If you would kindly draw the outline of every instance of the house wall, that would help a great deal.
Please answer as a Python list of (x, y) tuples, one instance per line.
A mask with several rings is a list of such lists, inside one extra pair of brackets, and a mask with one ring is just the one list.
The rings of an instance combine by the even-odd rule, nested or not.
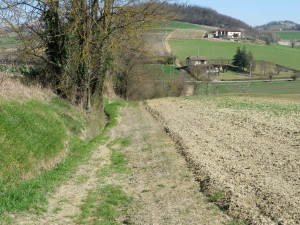
[(228, 32), (228, 36), (232, 36), (232, 37), (236, 34), (237, 34), (239, 38), (241, 36), (241, 32)]
[(196, 65), (207, 64), (207, 61), (201, 60), (203, 61), (193, 61), (189, 60), (188, 63), (188, 65)]

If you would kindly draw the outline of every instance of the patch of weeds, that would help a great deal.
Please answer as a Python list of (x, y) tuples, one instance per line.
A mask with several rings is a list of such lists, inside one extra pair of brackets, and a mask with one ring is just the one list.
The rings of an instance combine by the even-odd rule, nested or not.
[(162, 188), (166, 187), (166, 186), (162, 184), (158, 184), (157, 186)]
[(88, 197), (85, 202), (81, 207), (82, 213), (79, 218), (79, 224), (118, 224), (116, 220), (125, 209), (127, 205), (132, 201), (121, 188), (121, 187), (113, 185), (107, 185), (102, 188), (98, 188), (97, 190), (90, 192)]
[(152, 191), (145, 189), (141, 191), (141, 193), (145, 193), (150, 192)]
[(130, 102), (129, 101), (128, 106), (133, 107), (138, 107), (140, 103), (141, 102), (135, 101), (134, 102)]
[(140, 151), (145, 152), (151, 152), (152, 150), (152, 149), (149, 145), (148, 147), (142, 148), (142, 150)]
[(128, 172), (126, 155), (124, 154), (119, 151), (130, 144), (130, 139), (128, 138), (119, 138), (109, 143), (107, 146), (111, 151), (112, 152), (111, 157), (111, 162), (110, 166), (109, 166), (112, 171), (119, 173), (126, 173)]
[(89, 176), (83, 175), (82, 175), (78, 177), (76, 182), (79, 184), (82, 184), (86, 182), (89, 178)]
[(5, 216), (1, 216), (0, 219), (0, 224), (13, 225), (15, 224), (12, 218), (10, 217)]
[(228, 225), (250, 225), (251, 223), (244, 221), (238, 221), (234, 220), (230, 222), (229, 221)]
[(118, 108), (121, 107), (125, 106), (125, 102), (123, 101), (118, 101), (105, 105), (104, 110), (104, 111), (107, 116), (109, 121), (106, 127), (107, 128), (111, 128), (117, 125), (118, 121), (117, 120), (118, 112)]
[(70, 201), (70, 200), (66, 198), (61, 200), (60, 199), (59, 203), (69, 203)]
[(148, 102), (147, 101), (143, 101), (143, 105), (148, 105)]
[(220, 210), (218, 206), (214, 205), (210, 205), (210, 206), (206, 208), (211, 211), (212, 211), (212, 215), (215, 216), (221, 215), (220, 214)]
[(219, 191), (214, 194), (210, 196), (208, 200), (210, 201), (208, 202), (216, 202), (221, 198), (225, 197), (225, 192), (223, 191)]
[(188, 215), (189, 213), (189, 211), (187, 210), (183, 210), (179, 212), (181, 215)]
[(56, 207), (53, 211), (53, 213), (57, 214), (58, 213), (63, 209), (59, 207)]

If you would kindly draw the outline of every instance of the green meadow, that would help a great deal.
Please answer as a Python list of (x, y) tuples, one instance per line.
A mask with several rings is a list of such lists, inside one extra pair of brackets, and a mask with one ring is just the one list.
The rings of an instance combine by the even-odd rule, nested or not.
[(237, 47), (243, 48), (245, 46), (247, 50), (252, 52), (255, 60), (261, 60), (266, 61), (288, 67), (294, 69), (300, 70), (300, 48), (292, 48), (287, 46), (271, 45), (258, 45), (241, 43), (233, 42), (218, 42), (201, 39), (190, 39), (186, 40), (170, 40), (171, 46), (175, 54), (180, 61), (184, 63), (188, 56), (197, 56), (199, 48), (199, 55), (204, 56), (209, 60), (214, 60), (222, 58), (225, 59), (232, 59), (236, 51)]
[(146, 67), (144, 68), (151, 69), (149, 70), (154, 71), (161, 76), (163, 76), (165, 78), (176, 76), (180, 75), (179, 74), (179, 70), (176, 69), (176, 66), (171, 65), (159, 64), (148, 64), (144, 66)]
[(281, 39), (286, 40), (296, 40), (294, 39), (300, 40), (300, 31), (285, 31), (283, 32), (279, 32), (277, 33)]
[(15, 37), (0, 37), (0, 45), (1, 47), (5, 47), (19, 44), (22, 42)]
[(300, 81), (278, 81), (276, 82), (263, 82), (241, 83), (214, 83), (215, 87), (213, 88), (217, 88), (218, 94), (239, 93), (245, 92), (256, 94), (300, 94)]

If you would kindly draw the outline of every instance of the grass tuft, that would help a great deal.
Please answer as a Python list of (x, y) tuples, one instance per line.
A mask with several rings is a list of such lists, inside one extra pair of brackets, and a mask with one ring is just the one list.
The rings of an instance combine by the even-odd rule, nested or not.
[(224, 197), (225, 197), (225, 192), (224, 191), (220, 191), (218, 192), (217, 192), (214, 194), (210, 196), (208, 200), (210, 201), (208, 202), (216, 202), (220, 199)]

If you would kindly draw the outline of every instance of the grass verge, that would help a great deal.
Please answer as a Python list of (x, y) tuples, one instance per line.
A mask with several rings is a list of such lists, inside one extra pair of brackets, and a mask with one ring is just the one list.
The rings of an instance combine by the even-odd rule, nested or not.
[[(34, 100), (29, 100), (28, 102), (6, 101), (0, 101), (0, 141), (3, 147), (0, 150), (2, 157), (0, 161), (1, 172), (0, 191), (0, 223), (8, 222), (7, 215), (10, 213), (15, 213), (23, 211), (30, 211), (36, 213), (44, 211), (47, 205), (47, 194), (53, 191), (56, 186), (69, 177), (79, 164), (90, 156), (93, 150), (107, 139), (107, 130), (115, 124), (117, 108), (121, 103), (117, 103), (108, 104), (105, 108), (110, 120), (107, 126), (96, 136), (90, 140), (83, 140), (79, 137), (82, 130), (86, 127), (86, 122), (79, 111), (63, 100), (56, 98), (47, 103)], [(67, 155), (55, 163), (53, 167), (45, 169), (38, 167), (40, 160), (50, 159), (50, 161), (65, 148), (67, 142)], [(24, 179), (24, 174), (30, 174), (33, 178)], [(7, 169), (4, 167), (10, 165)]]

